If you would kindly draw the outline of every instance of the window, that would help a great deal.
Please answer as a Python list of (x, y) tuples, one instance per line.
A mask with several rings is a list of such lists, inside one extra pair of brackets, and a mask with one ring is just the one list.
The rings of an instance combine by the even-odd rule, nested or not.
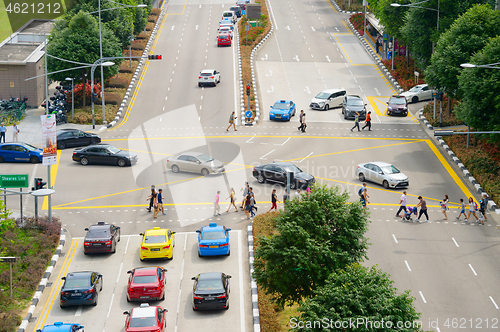
[(99, 148), (90, 148), (86, 150), (86, 152), (91, 153), (95, 153), (99, 152)]
[(188, 156), (188, 161), (193, 163), (197, 163), (198, 161), (198, 159), (192, 156)]
[(27, 153), (27, 151), (24, 147), (20, 146), (14, 146), (14, 149), (16, 152)]
[(188, 161), (188, 156), (184, 155), (182, 155), (178, 157), (178, 160), (183, 161)]
[(10, 151), (14, 151), (13, 147), (15, 146), (9, 145), (5, 145), (1, 147), (1, 150)]

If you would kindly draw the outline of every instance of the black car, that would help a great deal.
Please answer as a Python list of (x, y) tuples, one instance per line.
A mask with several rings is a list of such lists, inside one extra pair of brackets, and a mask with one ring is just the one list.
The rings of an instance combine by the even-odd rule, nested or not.
[(234, 12), (237, 18), (240, 18), (242, 15), (242, 10), (240, 6), (232, 6), (231, 5), (230, 10)]
[(344, 119), (354, 119), (357, 111), (359, 114), (359, 120), (366, 120), (366, 105), (360, 97), (356, 95), (346, 95), (342, 104), (342, 114), (344, 114)]
[(58, 149), (64, 149), (67, 147), (79, 146), (92, 145), (97, 144), (101, 142), (101, 138), (97, 135), (93, 133), (89, 133), (76, 129), (62, 129), (57, 131), (57, 145)]
[(69, 273), (61, 279), (64, 280), (60, 293), (60, 307), (63, 308), (68, 306), (89, 305), (96, 306), (98, 301), (98, 294), (102, 289), (102, 276), (100, 273), (91, 271), (84, 271), (82, 272), (75, 272)]
[(131, 166), (132, 164), (137, 162), (138, 158), (136, 154), (128, 152), (121, 150), (114, 146), (105, 144), (99, 144), (77, 149), (75, 149), (72, 157), (73, 161), (79, 162), (81, 165), (96, 164), (113, 165), (117, 165), (121, 167), (126, 166)]
[(98, 222), (98, 224), (90, 226), (90, 228), (84, 228), (87, 232), (84, 241), (84, 254), (95, 253), (116, 253), (116, 245), (120, 240), (120, 233), (121, 235), (120, 227), (115, 226), (111, 224), (107, 224), (104, 222)]
[(286, 185), (287, 181), (287, 172), (291, 172), (290, 185), (290, 189), (302, 188), (306, 188), (314, 183), (315, 183), (315, 178), (311, 175), (303, 171), (293, 164), (285, 162), (275, 162), (267, 164), (258, 165), (253, 168), (253, 175), (259, 183), (270, 182), (277, 182)]
[(232, 276), (217, 272), (215, 273), (203, 273), (191, 278), (194, 282), (193, 289), (193, 300), (192, 307), (194, 311), (199, 310), (226, 309), (226, 311), (229, 307), (229, 292), (230, 294), (229, 280)]

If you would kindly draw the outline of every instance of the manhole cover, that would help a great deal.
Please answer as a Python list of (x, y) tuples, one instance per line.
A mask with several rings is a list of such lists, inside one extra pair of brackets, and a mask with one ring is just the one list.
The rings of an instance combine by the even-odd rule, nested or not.
[(36, 322), (38, 318), (39, 317), (35, 317), (33, 316), (29, 319), (29, 322), (33, 323), (31, 322)]
[(50, 287), (54, 284), (52, 282), (48, 282), (46, 285), (46, 287)]
[(63, 257), (64, 257), (66, 253), (62, 253), (58, 256)]

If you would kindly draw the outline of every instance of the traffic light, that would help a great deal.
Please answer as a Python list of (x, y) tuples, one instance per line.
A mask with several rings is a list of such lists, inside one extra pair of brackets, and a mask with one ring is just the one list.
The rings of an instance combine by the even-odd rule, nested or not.
[(162, 58), (162, 56), (160, 55), (148, 55), (148, 59), (151, 60), (161, 60)]
[(247, 96), (250, 96), (250, 87), (249, 83), (246, 87), (246, 92)]
[(443, 97), (444, 93), (442, 92), (438, 92), (436, 98), (437, 100), (442, 101), (443, 101)]
[(34, 178), (34, 186), (35, 184), (34, 190), (45, 189), (42, 187), (46, 186), (47, 183), (42, 181), (44, 180), (41, 178)]

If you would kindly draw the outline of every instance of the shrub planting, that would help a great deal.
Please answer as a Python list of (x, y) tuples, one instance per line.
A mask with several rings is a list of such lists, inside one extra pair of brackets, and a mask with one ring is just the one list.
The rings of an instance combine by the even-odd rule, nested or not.
[(116, 105), (120, 105), (122, 100), (121, 96), (115, 93), (105, 92), (105, 103), (107, 104)]
[(134, 71), (134, 69), (130, 67), (125, 67), (123, 66), (119, 68), (119, 73), (133, 73)]
[[(67, 100), (71, 108), (72, 97), (72, 93), (74, 93), (74, 97), (75, 107), (79, 107), (83, 106), (83, 83), (79, 83), (81, 84), (76, 84), (73, 91), (67, 93)], [(88, 83), (85, 84), (85, 89), (86, 105), (90, 105), (91, 101), (91, 85)], [(94, 84), (94, 93), (100, 95), (101, 89), (101, 85), (101, 83)]]
[(129, 84), (128, 80), (120, 78), (110, 78), (106, 85), (106, 88), (126, 88), (128, 87), (130, 83)]
[(143, 51), (145, 49), (145, 45), (144, 44), (137, 41), (133, 41), (131, 44), (131, 49), (134, 50), (139, 50)]
[(358, 32), (360, 35), (364, 35), (364, 14), (360, 13), (355, 14), (351, 15), (349, 19), (351, 23)]

